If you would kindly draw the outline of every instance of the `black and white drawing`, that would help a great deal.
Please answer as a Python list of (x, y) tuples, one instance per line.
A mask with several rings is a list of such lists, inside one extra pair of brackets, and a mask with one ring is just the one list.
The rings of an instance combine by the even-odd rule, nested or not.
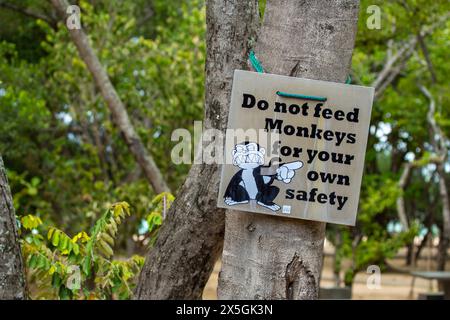
[(264, 171), (270, 171), (271, 165), (264, 166), (265, 149), (254, 142), (246, 142), (235, 145), (232, 153), (233, 164), (241, 169), (231, 178), (224, 195), (224, 202), (230, 206), (249, 203), (252, 200), (256, 200), (256, 203), (273, 211), (278, 211), (281, 207), (273, 202), (280, 190), (277, 186), (272, 185), (276, 179), (287, 184), (291, 182), (295, 174), (295, 171), (303, 167), (303, 162), (297, 161), (282, 164), (278, 164), (276, 169), (273, 174), (263, 174), (261, 169), (267, 169)]

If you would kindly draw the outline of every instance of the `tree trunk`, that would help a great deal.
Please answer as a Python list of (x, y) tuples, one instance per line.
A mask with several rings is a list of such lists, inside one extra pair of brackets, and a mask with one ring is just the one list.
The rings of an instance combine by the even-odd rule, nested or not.
[[(170, 190), (153, 159), (146, 149), (142, 141), (136, 132), (133, 126), (123, 103), (116, 91), (107, 74), (91, 46), (88, 38), (82, 29), (74, 29), (69, 31), (70, 36), (76, 47), (82, 60), (84, 61), (92, 75), (113, 117), (115, 123), (121, 132), (128, 147), (131, 153), (142, 168), (147, 179), (156, 193), (161, 193)], [(64, 21), (67, 16), (66, 12), (68, 5), (67, 0), (52, 0), (52, 3), (58, 13)]]
[[(226, 213), (226, 228), (218, 295), (222, 299), (318, 299), (319, 280), (322, 263), (325, 223), (238, 212), (234, 211)], [(328, 1), (324, 0), (306, 1), (284, 0), (267, 0), (264, 20), (255, 49), (256, 54), (268, 73), (339, 82), (344, 82), (349, 72), (357, 27), (359, 0), (344, 0)]]
[(438, 270), (445, 270), (447, 258), (447, 252), (450, 242), (450, 199), (448, 190), (445, 179), (445, 174), (444, 163), (438, 163), (437, 166), (437, 170), (439, 177), (439, 193), (441, 198), (442, 206), (443, 221), (442, 234), (440, 238), (438, 249), (437, 266)]
[(398, 218), (402, 225), (403, 231), (409, 231), (409, 223), (405, 205), (404, 194), (407, 185), (409, 181), (410, 176), (414, 167), (414, 163), (407, 163), (404, 165), (404, 169), (400, 177), (398, 184), (400, 191), (399, 195), (396, 200), (396, 205)]
[(0, 300), (8, 300), (17, 299), (21, 300), (26, 299), (26, 290), (21, 251), (18, 239), (16, 218), (11, 194), (3, 162), (0, 154)]
[(438, 174), (439, 182), (439, 194), (441, 199), (443, 220), (442, 232), (439, 243), (437, 260), (438, 270), (445, 270), (445, 268), (447, 257), (447, 250), (450, 243), (450, 196), (445, 177), (445, 164), (448, 157), (448, 149), (447, 144), (448, 140), (435, 118), (436, 110), (436, 102), (431, 92), (424, 85), (419, 85), (419, 88), (429, 101), (429, 109), (427, 115), (427, 120), (429, 125), (431, 142), (434, 150), (438, 157), (436, 163), (436, 173)]
[[(136, 295), (136, 299), (201, 299), (203, 290), (222, 248), (224, 228), (224, 210), (216, 207), (219, 178), (219, 167), (215, 164), (194, 164), (174, 203), (170, 209), (159, 233), (157, 241), (149, 253), (139, 279)], [(226, 129), (233, 74), (235, 69), (246, 69), (249, 40), (255, 36), (259, 21), (257, 0), (246, 1), (236, 0), (207, 0), (207, 41), (205, 114), (204, 129), (215, 128), (222, 131)]]

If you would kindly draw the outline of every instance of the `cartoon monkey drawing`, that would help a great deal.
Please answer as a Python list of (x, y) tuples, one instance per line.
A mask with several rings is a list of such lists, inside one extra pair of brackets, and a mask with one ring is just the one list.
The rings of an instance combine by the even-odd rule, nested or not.
[(256, 200), (256, 203), (273, 211), (278, 211), (281, 207), (273, 202), (279, 192), (279, 188), (272, 185), (275, 179), (286, 183), (290, 183), (295, 174), (295, 170), (299, 169), (303, 166), (303, 162), (297, 161), (278, 165), (275, 174), (263, 174), (260, 169), (271, 168), (271, 165), (264, 166), (265, 149), (261, 147), (256, 143), (247, 141), (235, 146), (232, 152), (233, 160), (233, 165), (237, 166), (241, 169), (233, 176), (228, 185), (224, 195), (224, 202), (229, 206), (248, 203), (251, 200)]

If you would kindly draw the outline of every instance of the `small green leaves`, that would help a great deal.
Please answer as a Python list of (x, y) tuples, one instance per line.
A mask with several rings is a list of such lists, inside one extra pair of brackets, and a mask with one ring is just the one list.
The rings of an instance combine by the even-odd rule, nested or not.
[(51, 262), (47, 257), (42, 254), (38, 252), (32, 254), (28, 257), (27, 266), (30, 268), (37, 269), (41, 269), (46, 271), (50, 268), (51, 264)]
[(85, 275), (90, 275), (91, 271), (91, 260), (90, 256), (86, 256), (82, 261), (82, 271), (83, 271)]
[(29, 258), (28, 262), (28, 266), (31, 268), (35, 268), (37, 264), (37, 256), (35, 255), (31, 255)]
[[(62, 231), (56, 228), (50, 228), (48, 232), (47, 237), (51, 244), (55, 247), (60, 251), (62, 255), (68, 255), (72, 253), (72, 252), (76, 255), (78, 255), (80, 251), (79, 249), (79, 245), (72, 239)], [(73, 238), (75, 239), (78, 235)], [(76, 238), (79, 239), (80, 237)]]
[(118, 230), (117, 223), (116, 223), (114, 218), (110, 218), (109, 220), (110, 234), (114, 236), (117, 232)]
[(101, 238), (106, 241), (109, 245), (114, 246), (114, 239), (107, 233), (101, 233)]
[(53, 246), (57, 247), (59, 243), (60, 235), (62, 232), (58, 231), (60, 230), (55, 230), (52, 234), (52, 235), (51, 239), (49, 239), (53, 245)]
[(148, 232), (151, 233), (157, 230), (163, 221), (163, 215), (166, 214), (169, 209), (175, 198), (172, 194), (167, 192), (162, 193), (153, 198), (152, 203), (151, 209), (152, 209), (151, 213), (145, 218), (148, 224)]
[[(92, 235), (87, 242), (87, 252), (93, 255), (94, 254), (93, 249), (94, 247), (104, 258), (110, 259), (114, 254), (113, 248), (115, 243), (114, 240), (118, 231), (118, 225), (120, 225), (125, 217), (130, 215), (130, 205), (126, 202), (118, 202), (113, 204), (97, 222), (94, 227)], [(87, 268), (86, 266), (83, 270)]]
[[(27, 236), (36, 239), (40, 237), (41, 241), (25, 241), (22, 247), (27, 264), (27, 271), (40, 279), (38, 284), (51, 289), (52, 298), (67, 299), (95, 299), (116, 298), (125, 299), (131, 296), (135, 278), (139, 274), (144, 262), (144, 257), (134, 256), (127, 260), (113, 260), (115, 240), (118, 232), (118, 226), (130, 212), (128, 203), (120, 202), (113, 205), (98, 219), (93, 228), (91, 234), (81, 231), (71, 238), (63, 231), (54, 227), (49, 228), (47, 235), (47, 242), (41, 235), (32, 233)], [(81, 271), (80, 276), (81, 290), (69, 287), (72, 267)], [(24, 221), (30, 229), (36, 224), (32, 217), (27, 217)], [(94, 289), (87, 285), (86, 281), (94, 285)]]
[(97, 242), (97, 247), (102, 254), (107, 258), (110, 258), (114, 253), (112, 249), (104, 240), (100, 239)]
[(73, 244), (73, 253), (76, 255), (78, 255), (80, 251), (79, 252), (79, 248), (78, 244), (74, 243), (76, 244)]
[(59, 296), (61, 300), (68, 300), (72, 299), (73, 294), (71, 290), (66, 287), (66, 286), (63, 285), (59, 287)]
[(125, 218), (125, 214), (129, 216), (130, 216), (130, 212), (129, 205), (127, 202), (119, 202), (112, 205), (111, 208), (114, 213), (114, 217), (118, 217)]
[(37, 228), (38, 227), (43, 224), (42, 220), (38, 217), (30, 214), (25, 216), (20, 219), (22, 225), (24, 229), (28, 230), (32, 230)]
[(87, 234), (87, 233), (83, 231), (81, 232), (80, 232), (72, 238), (72, 242), (77, 243), (79, 240), (81, 243), (85, 243), (90, 240), (90, 238)]
[(162, 223), (162, 217), (160, 213), (155, 211), (148, 215), (147, 218), (148, 228), (150, 233), (159, 227)]

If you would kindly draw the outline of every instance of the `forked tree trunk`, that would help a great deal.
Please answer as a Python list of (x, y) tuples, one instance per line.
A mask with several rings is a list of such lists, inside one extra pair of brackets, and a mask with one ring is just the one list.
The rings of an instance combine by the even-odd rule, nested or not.
[(21, 300), (26, 299), (25, 280), (23, 270), (23, 265), (21, 251), (18, 239), (16, 218), (9, 186), (3, 162), (0, 154), (0, 300), (10, 300), (14, 299)]
[[(325, 223), (315, 222), (239, 212), (234, 211), (226, 213), (226, 227), (218, 294), (220, 299), (318, 299), (319, 279), (322, 263)], [(338, 0), (334, 1), (322, 0), (299, 1), (293, 0), (267, 0), (264, 22), (254, 51), (268, 73), (339, 82), (344, 82), (350, 70), (352, 52), (356, 35), (359, 4), (358, 0)]]
[[(174, 203), (168, 213), (155, 244), (149, 253), (139, 279), (136, 295), (136, 299), (201, 299), (203, 290), (222, 248), (224, 228), (224, 210), (216, 208), (219, 174), (218, 165), (194, 164)], [(238, 0), (207, 0), (207, 38), (206, 87), (204, 129), (213, 128), (225, 131), (230, 100), (233, 70), (246, 68), (249, 40), (255, 36), (259, 20), (257, 8), (257, 0), (246, 1)]]

